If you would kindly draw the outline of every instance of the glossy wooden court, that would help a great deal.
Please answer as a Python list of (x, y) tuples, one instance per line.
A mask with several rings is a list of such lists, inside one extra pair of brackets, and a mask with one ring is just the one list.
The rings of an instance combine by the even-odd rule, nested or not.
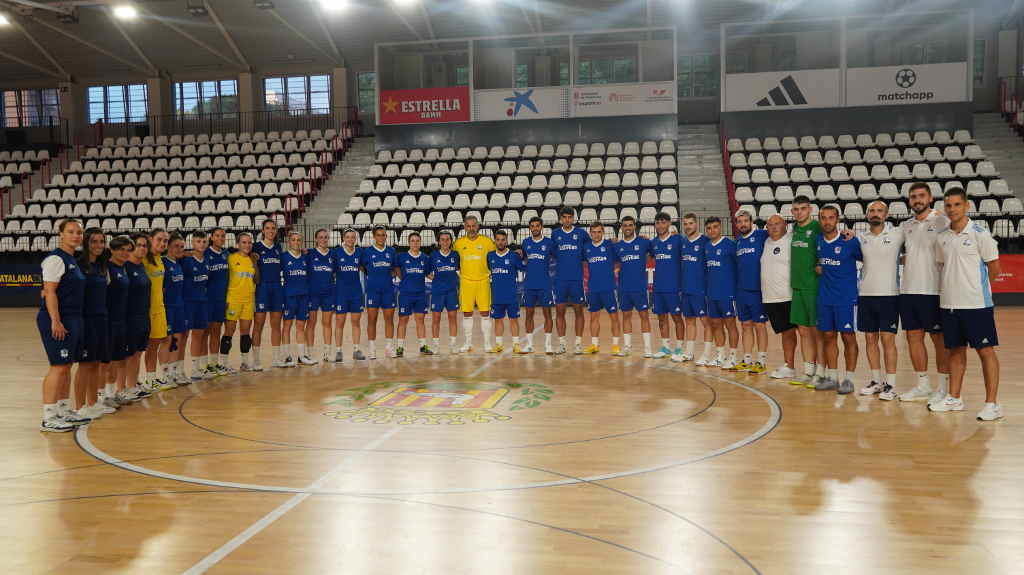
[[(983, 424), (973, 419), (983, 397), (977, 361), (971, 357), (965, 396), (967, 412), (931, 415), (923, 405), (813, 392), (777, 381), (634, 357), (474, 355), (375, 361), (248, 374), (176, 389), (126, 408), (72, 434), (38, 433), (40, 380), (46, 366), (31, 310), (1, 310), (3, 468), (0, 472), (0, 562), (6, 573), (561, 573), (751, 573), (794, 574), (1015, 573), (1024, 563), (1024, 393), (1021, 382), (1024, 309), (998, 309), (1001, 340), (1003, 421)], [(911, 373), (903, 369), (900, 388), (909, 387)], [(909, 365), (902, 340), (901, 362)]]

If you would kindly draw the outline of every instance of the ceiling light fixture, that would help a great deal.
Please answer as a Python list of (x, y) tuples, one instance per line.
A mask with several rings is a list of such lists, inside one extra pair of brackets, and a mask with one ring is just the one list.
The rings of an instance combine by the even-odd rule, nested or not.
[(203, 3), (195, 3), (190, 0), (187, 3), (186, 9), (190, 16), (197, 18), (200, 18), (208, 16), (208, 11)]
[(113, 12), (114, 16), (122, 20), (135, 20), (138, 16), (138, 11), (133, 5), (129, 4), (114, 5)]
[(321, 7), (324, 11), (331, 12), (337, 12), (342, 10), (348, 7), (348, 0), (320, 0), (319, 2)]
[(8, 17), (4, 14), (0, 13), (0, 26), (6, 26), (10, 24)]
[(418, 2), (418, 0), (393, 0), (396, 5), (401, 8), (405, 8), (410, 7)]
[(261, 10), (271, 10), (275, 8), (274, 3), (270, 0), (254, 0), (254, 7)]

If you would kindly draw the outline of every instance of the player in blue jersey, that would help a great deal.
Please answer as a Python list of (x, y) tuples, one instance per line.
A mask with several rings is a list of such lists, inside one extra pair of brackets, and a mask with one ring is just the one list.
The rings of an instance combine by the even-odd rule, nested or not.
[(150, 321), (151, 295), (152, 288), (150, 279), (146, 272), (144, 263), (149, 250), (149, 237), (147, 233), (138, 232), (131, 234), (130, 239), (133, 243), (133, 247), (125, 264), (125, 270), (129, 280), (129, 294), (127, 298), (127, 335), (128, 353), (123, 372), (123, 383), (119, 381), (118, 398), (129, 402), (148, 397), (150, 394), (139, 386), (139, 375), (142, 353), (148, 348), (151, 329)]
[(433, 355), (433, 351), (427, 346), (425, 320), (427, 308), (426, 278), (431, 272), (431, 258), (421, 251), (422, 238), (418, 232), (412, 232), (408, 237), (409, 250), (398, 255), (397, 264), (397, 272), (400, 279), (398, 299), (399, 314), (396, 357), (403, 357), (409, 316), (415, 316), (417, 343), (420, 355)]
[[(856, 333), (855, 309), (858, 298), (858, 281), (857, 262), (863, 259), (860, 241), (855, 237), (841, 237), (838, 227), (840, 216), (839, 209), (832, 204), (820, 208), (819, 217), (822, 232), (817, 242), (817, 262), (816, 273), (820, 276), (817, 298), (817, 326), (823, 337), (823, 348), (825, 360), (825, 377), (814, 384), (814, 390), (835, 390), (841, 394), (853, 393), (854, 388), (853, 382), (859, 351)], [(846, 372), (840, 382), (838, 375), (838, 336), (841, 332), (843, 341)]]
[(549, 355), (554, 354), (552, 335), (554, 325), (552, 316), (553, 298), (551, 269), (555, 255), (555, 246), (551, 239), (544, 237), (543, 219), (535, 216), (529, 220), (530, 236), (523, 241), (520, 251), (525, 261), (525, 281), (524, 304), (526, 309), (525, 328), (526, 344), (523, 353), (532, 353), (535, 313), (537, 307), (541, 308), (544, 320), (545, 346), (545, 353)]
[[(204, 337), (208, 321), (208, 293), (209, 274), (205, 256), (207, 245), (207, 237), (204, 231), (196, 231), (191, 235), (192, 253), (179, 261), (185, 278), (184, 289), (185, 310), (187, 327), (186, 340), (190, 340), (190, 353), (192, 357), (192, 373), (190, 379), (194, 381), (200, 381), (216, 377), (219, 373), (207, 371), (207, 353), (208, 347)], [(185, 340), (178, 344), (185, 348)]]
[[(736, 260), (736, 246), (733, 240), (722, 235), (721, 219), (711, 216), (705, 223), (705, 232), (709, 240), (705, 247), (706, 287), (709, 322), (716, 347), (716, 356), (707, 366), (725, 369), (735, 368), (739, 335), (735, 320)], [(728, 334), (729, 356), (724, 354)]]
[(311, 357), (317, 357), (315, 341), (318, 315), (322, 326), (323, 338), (322, 350), (319, 355), (324, 363), (332, 361), (335, 355), (331, 353), (332, 345), (332, 329), (334, 325), (335, 296), (336, 292), (335, 283), (335, 252), (329, 247), (330, 233), (322, 228), (316, 231), (314, 237), (314, 249), (308, 252), (310, 297), (310, 316), (307, 322), (305, 334)]
[[(760, 261), (768, 235), (766, 230), (754, 228), (752, 215), (745, 210), (739, 210), (735, 217), (737, 235), (736, 240), (736, 262), (737, 270), (743, 270), (738, 275), (736, 289), (736, 313), (741, 325), (741, 340), (744, 355), (741, 362), (733, 370), (744, 371), (754, 374), (761, 374), (766, 371), (767, 357), (767, 316), (763, 308), (760, 272)], [(751, 349), (757, 353), (756, 362)]]
[(557, 353), (563, 355), (566, 351), (566, 313), (568, 306), (572, 306), (574, 313), (574, 330), (575, 340), (574, 353), (578, 355), (582, 354), (582, 338), (585, 320), (583, 314), (584, 293), (583, 288), (583, 248), (590, 240), (588, 233), (574, 224), (575, 216), (573, 209), (564, 207), (560, 213), (560, 226), (553, 231), (551, 237), (555, 251), (556, 267), (554, 287), (556, 307), (556, 326), (559, 337), (559, 347)]
[(518, 275), (520, 271), (525, 271), (525, 265), (519, 254), (508, 249), (508, 233), (502, 229), (494, 231), (495, 250), (487, 253), (487, 262), (490, 273), (492, 300), (491, 316), (494, 322), (495, 344), (488, 353), (502, 353), (504, 349), (504, 319), (508, 317), (514, 353), (522, 353), (519, 338), (519, 312)]
[(611, 321), (612, 343), (611, 354), (615, 356), (623, 356), (619, 343), (621, 331), (618, 296), (615, 287), (615, 273), (619, 266), (614, 245), (611, 241), (604, 239), (604, 225), (595, 221), (589, 228), (591, 241), (584, 246), (584, 259), (588, 269), (587, 294), (590, 322), (591, 344), (584, 350), (585, 354), (599, 354), (600, 326), (600, 313), (603, 309), (608, 313)]
[(429, 350), (434, 353), (440, 353), (440, 337), (442, 312), (446, 312), (449, 331), (450, 352), (455, 353), (457, 349), (459, 298), (458, 290), (460, 261), (458, 252), (453, 250), (454, 238), (450, 231), (442, 231), (438, 237), (438, 248), (430, 254), (431, 282), (430, 304), (432, 315), (432, 324), (433, 348)]
[[(308, 320), (310, 308), (310, 266), (308, 254), (302, 251), (302, 235), (293, 230), (287, 237), (287, 249), (282, 255), (281, 264), (284, 281), (285, 303), (283, 315), (283, 334), (284, 359), (274, 367), (288, 367), (316, 365), (318, 362), (307, 354), (306, 324)], [(296, 349), (291, 347), (291, 329), (294, 322), (295, 329)]]
[(275, 221), (269, 219), (264, 221), (261, 227), (261, 238), (254, 243), (253, 251), (258, 257), (258, 274), (260, 279), (256, 292), (256, 308), (254, 319), (252, 341), (253, 369), (260, 372), (262, 332), (269, 313), (272, 353), (272, 364), (279, 364), (282, 359), (282, 352), (280, 348), (282, 335), (282, 315), (284, 307), (284, 293), (281, 265), (282, 250), (277, 240), (278, 229)]
[(343, 360), (342, 342), (346, 321), (351, 325), (353, 349), (352, 356), (354, 360), (366, 360), (365, 356), (360, 348), (360, 330), (361, 316), (364, 306), (364, 293), (361, 274), (362, 256), (362, 249), (358, 244), (358, 232), (352, 229), (347, 229), (343, 232), (342, 245), (335, 249), (335, 274), (336, 280), (335, 305), (335, 334), (334, 361), (340, 364)]
[(109, 245), (108, 273), (110, 280), (107, 291), (108, 324), (110, 337), (111, 359), (108, 369), (108, 378), (100, 394), (100, 400), (106, 405), (115, 409), (132, 401), (123, 391), (125, 378), (125, 360), (135, 353), (134, 349), (129, 350), (129, 322), (128, 318), (129, 302), (134, 295), (131, 290), (131, 281), (127, 268), (129, 257), (134, 248), (132, 240), (123, 235), (113, 238)]
[(385, 353), (386, 357), (393, 357), (392, 340), (394, 336), (395, 288), (393, 281), (397, 264), (397, 254), (394, 248), (386, 245), (387, 231), (382, 225), (373, 229), (374, 244), (361, 250), (360, 264), (366, 275), (365, 287), (368, 322), (367, 328), (369, 359), (376, 359), (377, 320), (378, 312), (382, 311), (386, 344)]
[(635, 309), (640, 318), (645, 358), (654, 357), (651, 345), (651, 329), (649, 313), (648, 278), (647, 264), (649, 259), (651, 242), (646, 238), (636, 234), (636, 220), (631, 216), (627, 216), (622, 219), (620, 227), (622, 239), (612, 245), (619, 265), (618, 278), (618, 294), (622, 320), (624, 344), (623, 355), (630, 355), (632, 347), (632, 314)]
[[(651, 252), (654, 259), (654, 313), (658, 316), (661, 339), (661, 347), (652, 357), (659, 359), (670, 357), (675, 362), (682, 362), (682, 343), (684, 339), (685, 329), (680, 306), (681, 240), (679, 234), (673, 234), (670, 229), (671, 218), (667, 213), (661, 212), (656, 215), (655, 222), (656, 237), (651, 240)], [(671, 337), (671, 326), (675, 325), (677, 344), (674, 352)]]
[(107, 302), (106, 298), (109, 279), (104, 253), (106, 249), (106, 239), (103, 231), (99, 227), (86, 229), (84, 234), (83, 249), (78, 255), (77, 261), (79, 269), (85, 274), (85, 288), (83, 302), (83, 319), (81, 339), (77, 355), (78, 367), (74, 380), (75, 404), (78, 415), (94, 420), (115, 411), (99, 402), (97, 394), (101, 376), (101, 363), (110, 361)]
[(681, 304), (687, 338), (683, 354), (683, 361), (694, 361), (697, 336), (697, 324), (699, 318), (704, 336), (704, 350), (695, 364), (699, 366), (706, 366), (711, 360), (713, 344), (711, 332), (706, 310), (707, 306), (705, 279), (706, 271), (705, 253), (707, 238), (701, 231), (697, 216), (692, 213), (686, 213), (682, 219), (683, 236), (682, 241), (682, 285)]
[(190, 379), (185, 375), (183, 366), (185, 351), (185, 344), (188, 328), (186, 316), (184, 296), (184, 275), (180, 263), (184, 256), (185, 238), (177, 231), (170, 235), (167, 245), (167, 251), (162, 259), (165, 272), (163, 277), (164, 305), (166, 312), (169, 340), (168, 348), (160, 350), (164, 374), (159, 390), (165, 390), (191, 383)]
[(218, 375), (230, 375), (237, 372), (228, 366), (228, 353), (221, 353), (223, 325), (226, 319), (228, 274), (228, 264), (227, 260), (229, 253), (226, 247), (226, 233), (223, 228), (215, 227), (208, 234), (209, 245), (204, 256), (207, 266), (209, 278), (207, 292), (208, 302), (208, 322), (205, 337), (210, 362), (206, 370)]

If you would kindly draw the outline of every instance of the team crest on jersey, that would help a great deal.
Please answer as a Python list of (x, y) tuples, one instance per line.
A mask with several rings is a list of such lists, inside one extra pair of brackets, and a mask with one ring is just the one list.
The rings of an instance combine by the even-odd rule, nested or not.
[(970, 247), (972, 244), (971, 240), (969, 238), (965, 238), (962, 243), (963, 247)]
[(773, 254), (775, 255), (779, 255), (781, 252), (781, 248), (779, 247), (775, 247), (773, 250)]
[(842, 249), (840, 246), (836, 246), (834, 249), (834, 253), (836, 254), (840, 254)]
[[(70, 356), (68, 349), (64, 348), (60, 349), (60, 354), (61, 358), (66, 359)], [(83, 353), (83, 357), (85, 357), (85, 353)]]
[(805, 232), (807, 237), (810, 237), (812, 235), (812, 231), (810, 230), (808, 230)]

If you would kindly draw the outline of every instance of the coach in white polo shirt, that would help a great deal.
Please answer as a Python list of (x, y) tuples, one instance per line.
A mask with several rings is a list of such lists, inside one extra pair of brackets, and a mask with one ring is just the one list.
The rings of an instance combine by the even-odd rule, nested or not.
[(950, 188), (944, 196), (945, 211), (950, 220), (950, 228), (939, 235), (935, 256), (941, 266), (941, 311), (944, 341), (949, 353), (950, 379), (949, 392), (943, 400), (929, 403), (929, 410), (941, 412), (964, 410), (964, 403), (960, 398), (966, 366), (966, 345), (975, 349), (981, 361), (986, 393), (986, 403), (976, 418), (985, 421), (1000, 419), (1002, 414), (997, 398), (1000, 366), (995, 348), (998, 344), (990, 279), (1001, 274), (997, 243), (987, 230), (967, 217), (968, 201), (966, 192), (961, 188)]
[[(941, 321), (939, 310), (939, 268), (934, 256), (935, 244), (938, 235), (950, 226), (947, 217), (932, 208), (932, 194), (927, 184), (918, 182), (911, 185), (909, 191), (909, 200), (914, 216), (899, 225), (904, 237), (904, 264), (899, 296), (900, 318), (906, 335), (910, 357), (917, 379), (915, 388), (898, 396), (903, 401), (936, 401), (944, 398), (948, 389), (949, 372), (946, 351), (943, 345)], [(930, 334), (935, 351), (939, 383), (938, 390), (932, 390), (928, 375), (928, 357), (924, 339), (925, 331)]]
[[(785, 220), (780, 215), (773, 215), (767, 220), (766, 227), (768, 232), (760, 262), (761, 278), (761, 293), (764, 310), (775, 333), (781, 336), (785, 364), (774, 370), (769, 376), (774, 379), (796, 379), (796, 373), (794, 369), (795, 353), (797, 342), (796, 327), (790, 320), (792, 293), (790, 279), (790, 254), (791, 240)], [(803, 384), (796, 380), (794, 384)]]
[[(863, 258), (859, 288), (857, 327), (865, 336), (866, 350), (871, 373), (871, 382), (859, 391), (861, 395), (878, 395), (881, 400), (894, 400), (897, 396), (895, 391), (897, 359), (896, 335), (899, 323), (899, 274), (898, 269), (900, 256), (904, 243), (902, 229), (887, 225), (888, 207), (885, 202), (876, 199), (867, 206), (868, 231), (858, 234)], [(885, 378), (881, 376), (881, 363), (879, 349), (880, 340), (884, 358)]]

